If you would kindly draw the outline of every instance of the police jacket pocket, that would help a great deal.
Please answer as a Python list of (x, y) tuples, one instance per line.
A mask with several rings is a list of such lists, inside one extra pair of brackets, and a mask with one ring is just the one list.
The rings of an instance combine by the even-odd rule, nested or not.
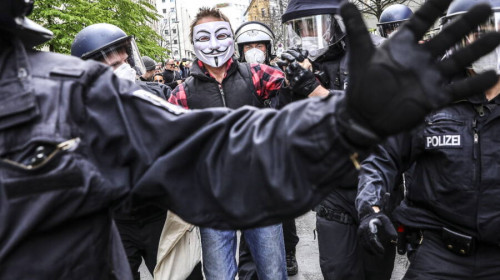
[(54, 190), (74, 188), (83, 185), (84, 181), (82, 172), (75, 167), (65, 168), (66, 164), (61, 162), (61, 156), (66, 150), (75, 149), (79, 142), (78, 137), (58, 144), (38, 143), (31, 148), (16, 153), (5, 158), (0, 158), (3, 164), (7, 166), (10, 171), (4, 174), (4, 178), (3, 183), (7, 197), (10, 199), (29, 195), (38, 194)]
[(3, 88), (0, 92), (0, 130), (19, 125), (32, 120), (39, 115), (39, 110), (37, 106), (35, 95), (30, 91), (20, 93), (16, 92), (14, 93), (10, 92), (6, 93)]

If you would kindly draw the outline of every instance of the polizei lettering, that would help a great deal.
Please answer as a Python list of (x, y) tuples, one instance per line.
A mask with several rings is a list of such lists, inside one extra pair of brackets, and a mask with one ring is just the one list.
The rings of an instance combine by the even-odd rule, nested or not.
[(453, 148), (457, 147), (461, 147), (461, 135), (435, 135), (433, 136), (426, 136), (426, 149), (433, 148), (446, 147)]

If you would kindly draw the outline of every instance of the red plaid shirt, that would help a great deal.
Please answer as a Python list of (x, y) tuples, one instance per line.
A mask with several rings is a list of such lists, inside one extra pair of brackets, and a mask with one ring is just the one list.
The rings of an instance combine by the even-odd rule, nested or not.
[[(252, 80), (257, 94), (263, 101), (272, 98), (277, 98), (277, 93), (281, 88), (284, 82), (285, 77), (283, 72), (270, 66), (262, 64), (251, 63), (250, 68), (252, 75)], [(183, 107), (188, 108), (186, 93), (184, 87), (184, 82), (175, 88), (168, 100), (169, 102)], [(205, 75), (213, 77), (204, 67), (203, 63), (198, 59), (198, 64), (205, 74)], [(229, 70), (233, 62), (232, 57), (226, 64), (226, 70)]]

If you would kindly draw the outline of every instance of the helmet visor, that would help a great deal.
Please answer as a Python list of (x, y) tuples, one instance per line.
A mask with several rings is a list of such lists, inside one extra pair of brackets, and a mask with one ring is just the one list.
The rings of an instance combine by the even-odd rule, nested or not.
[(301, 48), (308, 51), (312, 54), (318, 50), (325, 49), (341, 40), (345, 35), (345, 28), (341, 17), (337, 15), (326, 14), (324, 15), (318, 15), (294, 19), (286, 22), (287, 33), (288, 37), (287, 44), (287, 48)]
[(406, 22), (407, 21), (398, 21), (400, 22), (396, 22), (381, 24), (378, 27), (379, 35), (385, 38), (392, 36), (393, 32), (395, 32), (402, 24)]
[(133, 68), (139, 69), (141, 73), (145, 73), (146, 71), (145, 67), (141, 58), (140, 53), (134, 38), (129, 36), (127, 39), (102, 49), (98, 51), (94, 54), (90, 58), (100, 61), (110, 66), (115, 69), (124, 63), (128, 63)]
[[(453, 53), (459, 49), (469, 45), (485, 34), (489, 32), (498, 32), (500, 29), (500, 12), (495, 12), (486, 22), (477, 27), (470, 33), (466, 36), (454, 47), (447, 52), (447, 57)], [(497, 47), (494, 51), (482, 57), (471, 65), (471, 68), (477, 73), (481, 73), (488, 70), (495, 70), (500, 75), (500, 47)], [(442, 27), (446, 26), (450, 22), (452, 21), (454, 17), (449, 17), (444, 23)]]

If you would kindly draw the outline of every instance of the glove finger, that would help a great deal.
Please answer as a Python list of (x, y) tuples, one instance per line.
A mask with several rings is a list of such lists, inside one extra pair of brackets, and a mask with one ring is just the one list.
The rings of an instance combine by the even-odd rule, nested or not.
[(439, 63), (438, 66), (441, 71), (445, 76), (450, 77), (454, 75), (463, 71), (467, 67), (471, 65), (471, 63), (480, 57), (493, 51), (500, 43), (500, 33), (494, 32), (486, 34), (470, 45), (457, 51), (448, 58)]
[(380, 241), (377, 235), (372, 235), (374, 236), (371, 236), (370, 246), (370, 250), (373, 254), (378, 255), (383, 255), (385, 251), (385, 249), (381, 242)]
[(307, 58), (309, 53), (308, 52), (307, 50), (302, 50), (300, 51), (302, 56), (305, 58)]
[[(495, 85), (499, 81), (499, 77), (497, 75), (495, 71), (489, 71), (479, 75), (475, 75), (466, 79), (450, 84), (447, 89), (448, 99), (454, 100), (458, 100), (479, 93), (484, 92)], [(438, 104), (442, 106), (447, 104)]]
[(354, 4), (350, 3), (346, 3), (341, 6), (340, 12), (346, 27), (347, 36), (346, 36), (348, 45), (351, 52), (349, 65), (352, 70), (351, 73), (356, 73), (363, 72), (361, 68), (365, 67), (366, 63), (373, 55), (375, 51), (375, 47), (374, 47), (369, 34), (360, 13)]
[(296, 60), (300, 62), (301, 62), (305, 59), (304, 58), (299, 51), (296, 51), (292, 49), (291, 49), (286, 52), (290, 54), (296, 59), (294, 60)]
[(280, 69), (284, 70), (289, 64), (287, 61), (280, 60), (279, 59), (276, 63)]
[(386, 235), (387, 235), (388, 241), (393, 241), (397, 240), (397, 233), (394, 227), (394, 226), (388, 217), (384, 215), (385, 216), (380, 217), (381, 221), (382, 221), (383, 229)]
[(456, 20), (446, 26), (444, 30), (424, 45), (431, 53), (434, 56), (441, 54), (461, 40), (464, 36), (468, 34), (481, 23), (485, 21), (491, 14), (491, 8), (487, 3), (475, 6), (465, 14), (461, 16)]
[(434, 23), (445, 11), (449, 5), (453, 0), (427, 0), (415, 13), (404, 27), (412, 30), (415, 36), (415, 40), (417, 41), (424, 36), (424, 35)]
[(285, 52), (281, 54), (281, 58), (284, 60), (286, 60), (290, 62), (294, 62), (295, 60), (295, 58), (290, 54), (286, 52)]

